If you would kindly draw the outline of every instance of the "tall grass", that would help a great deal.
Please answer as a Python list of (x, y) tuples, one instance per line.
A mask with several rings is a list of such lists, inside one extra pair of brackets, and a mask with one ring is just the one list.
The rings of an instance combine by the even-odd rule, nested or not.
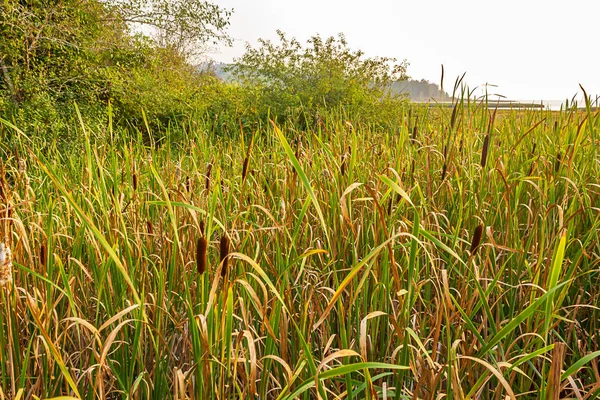
[(323, 116), (323, 123), (300, 133), (293, 124), (265, 126), (234, 138), (215, 137), (198, 126), (186, 129), (185, 139), (173, 143), (166, 134), (159, 147), (115, 136), (115, 142), (100, 140), (111, 127), (89, 129), (82, 120), (77, 128), (87, 143), (81, 154), (63, 154), (54, 147), (40, 147), (7, 122), (0, 150), (0, 235), (12, 252), (12, 277), (0, 289), (0, 398), (208, 398), (472, 398), (590, 398), (600, 395), (600, 268), (600, 161), (597, 154), (600, 115), (592, 110), (533, 111), (495, 111), (484, 104), (459, 102), (452, 109), (409, 106), (387, 127), (361, 125), (339, 110)]

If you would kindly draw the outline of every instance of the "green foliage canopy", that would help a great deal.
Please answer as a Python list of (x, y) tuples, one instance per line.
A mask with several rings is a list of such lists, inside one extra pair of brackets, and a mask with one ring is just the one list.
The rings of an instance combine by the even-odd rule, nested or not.
[(288, 39), (283, 32), (278, 31), (279, 43), (261, 39), (257, 48), (247, 47), (246, 53), (233, 64), (230, 69), (243, 83), (263, 88), (263, 102), (267, 104), (276, 115), (292, 107), (303, 106), (313, 111), (321, 107), (336, 107), (341, 106), (352, 108), (380, 106), (383, 100), (390, 100), (391, 94), (389, 90), (392, 83), (406, 77), (407, 61), (398, 63), (396, 59), (384, 57), (367, 58), (362, 51), (350, 49), (343, 34), (325, 39), (318, 35), (312, 36), (304, 47), (296, 38)]

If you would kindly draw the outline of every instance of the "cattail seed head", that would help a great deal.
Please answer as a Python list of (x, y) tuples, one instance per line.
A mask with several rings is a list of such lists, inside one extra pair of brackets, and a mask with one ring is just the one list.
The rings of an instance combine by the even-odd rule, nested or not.
[(148, 220), (147, 223), (147, 231), (149, 235), (153, 235), (153, 226), (151, 222), (151, 221)]
[(481, 241), (483, 230), (483, 224), (479, 224), (475, 229), (473, 235), (470, 249), (470, 253), (471, 255), (475, 255), (477, 251)]
[(456, 121), (457, 113), (458, 102), (454, 107), (452, 112), (451, 119), (451, 129), (454, 129)]
[(132, 182), (133, 190), (136, 191), (137, 191), (137, 175), (135, 171), (132, 174)]
[(0, 287), (10, 284), (12, 281), (12, 255), (11, 251), (9, 247), (3, 243), (0, 243)]
[(247, 157), (246, 156), (243, 162), (242, 173), (242, 181), (245, 181), (246, 178), (248, 173), (249, 158)]
[(24, 158), (19, 158), (18, 161), (18, 173), (22, 175), (23, 174), (26, 172), (26, 162)]
[(175, 181), (178, 183), (181, 177), (181, 162), (179, 161), (178, 160), (175, 166)]
[(197, 270), (198, 274), (202, 275), (206, 271), (207, 251), (207, 239), (203, 236), (197, 240), (196, 253), (196, 262)]
[(558, 172), (560, 168), (562, 161), (562, 153), (560, 152), (559, 151), (556, 157), (555, 168), (555, 172)]
[(229, 253), (230, 241), (226, 234), (223, 234), (223, 235), (220, 240), (220, 261), (223, 265), (222, 264), (221, 276), (223, 277), (227, 274), (229, 259), (228, 257)]
[(207, 191), (208, 191), (210, 187), (211, 171), (212, 173), (213, 164), (211, 163), (210, 162), (207, 166), (206, 176), (205, 187)]
[(43, 244), (41, 244), (40, 249), (40, 263), (42, 266), (46, 266), (47, 262), (47, 253), (46, 246)]
[(411, 141), (413, 144), (417, 142), (416, 141), (418, 134), (418, 128), (416, 124), (415, 125), (413, 128), (412, 137), (411, 136)]
[(487, 134), (484, 140), (481, 157), (481, 167), (484, 169), (487, 163), (488, 152), (489, 146), (490, 136), (491, 135)]

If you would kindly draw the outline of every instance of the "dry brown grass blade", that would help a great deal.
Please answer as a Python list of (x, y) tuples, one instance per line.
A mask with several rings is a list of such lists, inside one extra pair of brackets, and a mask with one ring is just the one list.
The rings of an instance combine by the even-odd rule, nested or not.
[(258, 374), (257, 369), (257, 359), (255, 342), (253, 336), (249, 330), (244, 330), (238, 334), (236, 348), (241, 341), (242, 337), (244, 337), (247, 339), (248, 347), (248, 351), (250, 359), (250, 367), (249, 386), (249, 390), (251, 398), (255, 398), (256, 394), (256, 382)]
[(118, 313), (105, 322), (98, 328), (98, 332), (100, 332), (122, 317), (123, 316), (129, 313), (135, 309), (139, 307), (139, 304), (135, 304), (123, 310)]
[(363, 184), (356, 182), (349, 186), (343, 193), (340, 199), (340, 204), (342, 216), (345, 221), (350, 227), (355, 235), (357, 234), (351, 220), (347, 205), (346, 198), (351, 192)]
[(509, 384), (504, 377), (503, 374), (486, 361), (474, 357), (466, 356), (460, 356), (460, 355), (456, 357), (459, 359), (464, 359), (468, 360), (473, 361), (483, 366), (491, 372), (498, 380), (502, 386), (505, 390), (508, 396), (512, 400), (516, 400), (515, 394)]
[(360, 349), (361, 355), (364, 361), (368, 361), (367, 352), (367, 324), (368, 320), (380, 316), (387, 316), (387, 313), (380, 311), (376, 311), (370, 313), (365, 317), (361, 320), (360, 327)]
[(561, 342), (556, 342), (552, 351), (552, 358), (549, 376), (548, 381), (548, 400), (560, 400), (560, 391), (561, 381), (562, 367), (566, 351), (566, 347), (565, 343)]
[[(267, 331), (276, 343), (278, 340), (269, 322), (268, 316), (266, 310), (262, 302), (250, 284), (246, 280), (242, 279), (236, 279), (235, 283), (236, 282), (241, 284), (246, 290), (253, 302), (255, 307), (259, 314), (262, 319), (263, 325), (267, 330)], [(267, 290), (257, 279), (257, 283), (263, 287), (263, 291)]]
[(543, 118), (535, 124), (522, 135), (519, 139), (512, 147), (510, 153), (513, 153), (517, 147), (525, 137), (546, 120), (546, 118)]
[(81, 398), (76, 384), (70, 374), (61, 354), (58, 350), (44, 326), (43, 321), (42, 323), (40, 312), (35, 300), (29, 293), (26, 293), (26, 298), (28, 307), (36, 323), (37, 327), (42, 334), (45, 344), (52, 354), (70, 388), (77, 397)]
[(323, 398), (320, 396), (319, 385), (319, 373), (332, 361), (336, 359), (347, 357), (355, 356), (360, 358), (362, 356), (353, 350), (346, 349), (342, 350), (339, 350), (323, 359), (319, 365), (318, 364), (317, 370), (315, 376), (315, 387), (317, 390), (317, 398), (320, 400)]
[(270, 355), (266, 355), (260, 360), (270, 359), (275, 361), (281, 365), (284, 369), (286, 373), (287, 379), (286, 385), (280, 385), (283, 387), (287, 386), (291, 386), (293, 378), (293, 372), (288, 363), (281, 358), (275, 355), (269, 354)]

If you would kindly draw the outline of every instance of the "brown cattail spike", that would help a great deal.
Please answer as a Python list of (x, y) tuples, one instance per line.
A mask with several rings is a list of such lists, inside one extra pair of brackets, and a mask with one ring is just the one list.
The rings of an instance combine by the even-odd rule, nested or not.
[(480, 224), (475, 228), (471, 243), (470, 252), (471, 255), (475, 255), (477, 251), (481, 241), (483, 230), (483, 224)]
[(149, 235), (153, 235), (153, 226), (151, 222), (151, 221), (148, 220), (147, 223), (147, 232)]
[(132, 175), (132, 182), (133, 190), (136, 191), (137, 189), (137, 175), (135, 171), (134, 171)]
[(4, 243), (0, 243), (0, 287), (8, 285), (12, 282), (12, 254), (10, 248)]
[(458, 102), (457, 102), (454, 107), (452, 112), (450, 126), (451, 130), (453, 130), (455, 126), (457, 114)]
[(230, 243), (229, 239), (225, 233), (221, 238), (220, 241), (220, 261), (223, 265), (222, 264), (221, 276), (223, 277), (227, 274), (229, 259), (228, 257), (229, 253), (229, 249)]
[(555, 168), (555, 172), (558, 172), (560, 168), (562, 161), (562, 153), (560, 152), (559, 151), (556, 157)]
[(197, 239), (196, 254), (196, 262), (197, 270), (198, 274), (202, 274), (206, 271), (207, 249), (207, 240), (204, 236)]
[(207, 191), (208, 191), (210, 187), (210, 183), (212, 168), (213, 167), (212, 163), (209, 163), (207, 166), (206, 176), (205, 187)]
[(205, 231), (205, 224), (203, 220), (202, 219), (199, 223), (199, 228), (201, 235), (204, 235)]
[(47, 257), (46, 246), (43, 244), (41, 244), (40, 249), (40, 263), (42, 266), (46, 266), (47, 262)]
[(484, 169), (487, 163), (487, 159), (489, 146), (490, 136), (488, 133), (484, 139), (481, 157), (481, 167)]
[(242, 181), (245, 181), (246, 178), (248, 173), (249, 158), (247, 157), (246, 157), (243, 162), (242, 175)]

